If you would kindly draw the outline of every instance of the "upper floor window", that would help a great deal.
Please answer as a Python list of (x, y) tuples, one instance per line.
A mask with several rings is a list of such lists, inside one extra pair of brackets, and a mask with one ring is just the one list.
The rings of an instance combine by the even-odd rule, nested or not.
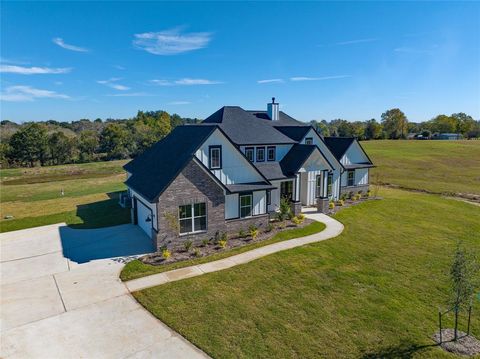
[(209, 149), (209, 168), (212, 169), (221, 169), (222, 167), (222, 157), (221, 146), (210, 146)]
[(265, 147), (257, 147), (256, 150), (256, 161), (259, 162), (264, 162), (265, 160)]
[(313, 143), (313, 139), (312, 137), (309, 137), (305, 138), (305, 144), (308, 145), (312, 145)]
[(329, 198), (332, 194), (333, 184), (333, 173), (329, 173), (327, 179), (327, 195)]
[(268, 147), (267, 148), (267, 161), (275, 161), (276, 159), (276, 147), (274, 146), (270, 146)]
[(248, 160), (252, 162), (254, 161), (254, 148), (252, 147), (246, 147), (245, 150), (245, 155)]
[(347, 175), (347, 186), (354, 186), (355, 178), (355, 170), (348, 170)]

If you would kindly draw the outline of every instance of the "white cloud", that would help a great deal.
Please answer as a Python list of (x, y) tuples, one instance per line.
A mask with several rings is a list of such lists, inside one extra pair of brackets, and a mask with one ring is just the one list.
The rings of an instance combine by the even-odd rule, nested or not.
[(10, 65), (0, 64), (0, 73), (11, 73), (27, 75), (38, 74), (62, 74), (70, 72), (72, 68), (59, 68), (37, 67), (27, 67), (14, 65)]
[(188, 101), (172, 101), (174, 102), (169, 102), (168, 105), (186, 105), (192, 103)]
[(170, 86), (174, 84), (167, 80), (156, 79), (155, 79), (148, 81), (151, 83), (160, 86)]
[(334, 79), (338, 79), (352, 77), (349, 75), (336, 75), (338, 76), (334, 76), (316, 77), (291, 77), (290, 80), (293, 81), (318, 81)]
[(363, 38), (365, 39), (348, 40), (350, 41), (337, 42), (336, 45), (340, 45), (341, 46), (354, 44), (365, 43), (374, 42), (379, 40), (376, 38)]
[(267, 79), (263, 80), (259, 80), (256, 82), (260, 84), (269, 83), (282, 83), (285, 81), (282, 79)]
[(184, 78), (182, 79), (176, 80), (174, 83), (178, 85), (207, 85), (220, 84), (223, 82), (205, 79), (196, 79), (188, 78)]
[(195, 33), (181, 33), (179, 28), (156, 32), (151, 32), (136, 34), (134, 36), (133, 45), (138, 48), (156, 55), (173, 55), (203, 48), (205, 48), (211, 40), (212, 34), (207, 32)]
[(126, 68), (120, 65), (114, 65), (113, 67), (119, 70), (125, 70)]
[(107, 80), (98, 80), (97, 83), (102, 84), (111, 88), (121, 91), (125, 91), (130, 89), (131, 88), (114, 82), (121, 80), (121, 78), (111, 78)]
[(53, 43), (65, 49), (78, 52), (87, 52), (91, 51), (89, 49), (73, 45), (67, 44), (66, 44), (62, 38), (56, 38), (52, 39)]
[(28, 86), (18, 85), (20, 86), (12, 86), (8, 87), (5, 91), (0, 94), (0, 98), (2, 101), (21, 102), (29, 101), (33, 101), (38, 98), (52, 98), (69, 99), (70, 97), (64, 94), (60, 94), (56, 92), (47, 90), (38, 89)]

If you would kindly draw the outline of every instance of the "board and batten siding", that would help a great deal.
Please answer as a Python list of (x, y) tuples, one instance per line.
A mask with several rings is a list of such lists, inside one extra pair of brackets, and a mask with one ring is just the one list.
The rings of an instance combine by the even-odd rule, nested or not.
[(319, 170), (311, 171), (305, 172), (301, 174), (301, 187), (302, 191), (301, 192), (302, 196), (301, 197), (301, 201), (303, 205), (311, 206), (316, 204), (316, 179), (318, 175), (322, 176), (322, 183), (324, 182), (323, 171)]
[[(367, 185), (369, 184), (369, 169), (367, 168), (358, 168), (360, 169), (355, 169), (355, 179), (354, 186)], [(341, 183), (342, 187), (347, 187), (348, 179), (348, 172), (346, 171), (342, 174), (341, 179)]]
[(359, 144), (355, 141), (354, 141), (345, 153), (340, 162), (344, 165), (348, 165), (352, 164), (369, 162), (368, 158), (365, 155)]
[(212, 169), (211, 171), (224, 185), (239, 183), (259, 182), (265, 180), (238, 151), (230, 141), (217, 129), (202, 145), (194, 155), (209, 169), (209, 146), (221, 146), (222, 150), (222, 169)]
[(236, 194), (230, 194), (225, 196), (225, 219), (239, 218), (239, 197), (238, 193), (234, 193)]
[[(239, 193), (231, 194), (225, 196), (225, 219), (233, 219), (239, 217)], [(266, 213), (266, 190), (260, 191), (254, 191), (252, 194), (252, 213), (254, 216), (264, 214)]]
[(253, 215), (258, 215), (267, 213), (266, 212), (266, 191), (262, 190), (264, 191), (254, 191), (253, 194), (253, 209), (252, 211)]
[(129, 188), (130, 194), (132, 198), (132, 207), (133, 205), (133, 197), (137, 198), (137, 200), (141, 201), (144, 205), (152, 211), (152, 215), (155, 217), (152, 220), (153, 228), (158, 231), (158, 223), (157, 208), (157, 204), (155, 203), (151, 203), (136, 192), (133, 189)]

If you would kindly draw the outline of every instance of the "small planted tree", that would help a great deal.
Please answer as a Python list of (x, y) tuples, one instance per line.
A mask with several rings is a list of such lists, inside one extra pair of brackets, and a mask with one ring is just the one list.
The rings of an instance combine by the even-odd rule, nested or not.
[(452, 290), (450, 303), (453, 309), (454, 315), (454, 341), (458, 340), (458, 320), (459, 314), (462, 310), (467, 309), (471, 305), (478, 282), (478, 275), (479, 267), (478, 263), (473, 256), (469, 255), (465, 250), (461, 242), (458, 242), (455, 252), (450, 272)]
[(289, 198), (283, 197), (280, 200), (279, 212), (277, 214), (277, 218), (278, 220), (283, 222), (284, 221), (289, 217), (291, 212), (290, 203), (288, 199)]

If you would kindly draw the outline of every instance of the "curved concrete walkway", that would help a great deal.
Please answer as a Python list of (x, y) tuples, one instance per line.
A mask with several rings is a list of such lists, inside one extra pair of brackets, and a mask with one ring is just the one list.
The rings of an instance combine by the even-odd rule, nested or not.
[(317, 221), (325, 223), (326, 227), (322, 232), (307, 236), (275, 243), (246, 252), (212, 262), (196, 265), (152, 275), (125, 282), (126, 286), (130, 292), (137, 291), (171, 282), (201, 275), (208, 273), (222, 270), (252, 261), (270, 254), (304, 245), (329, 239), (337, 236), (343, 231), (344, 227), (342, 223), (324, 214), (313, 212), (304, 211), (306, 217)]

